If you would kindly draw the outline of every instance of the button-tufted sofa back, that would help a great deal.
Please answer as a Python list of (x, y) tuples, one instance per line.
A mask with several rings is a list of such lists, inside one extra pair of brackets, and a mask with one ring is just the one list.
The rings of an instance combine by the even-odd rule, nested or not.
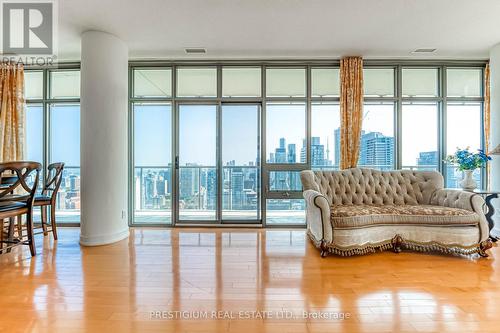
[(381, 171), (370, 169), (355, 168), (339, 171), (313, 171), (307, 170), (301, 172), (301, 179), (304, 191), (311, 189), (319, 192), (325, 196), (332, 205), (357, 205), (361, 204), (372, 205), (406, 205), (429, 204), (432, 194), (438, 189), (444, 188), (444, 181), (442, 175), (435, 171), (412, 171), (408, 170), (392, 171)]

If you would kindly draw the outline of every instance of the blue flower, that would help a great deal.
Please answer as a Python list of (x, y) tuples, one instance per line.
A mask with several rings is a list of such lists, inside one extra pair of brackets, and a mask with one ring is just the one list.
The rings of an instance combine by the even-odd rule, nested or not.
[(469, 148), (463, 149), (458, 148), (454, 155), (451, 155), (446, 158), (445, 162), (451, 164), (456, 165), (460, 171), (467, 170), (474, 170), (485, 166), (492, 158), (485, 153), (484, 150), (480, 149), (477, 152), (473, 153), (469, 151)]

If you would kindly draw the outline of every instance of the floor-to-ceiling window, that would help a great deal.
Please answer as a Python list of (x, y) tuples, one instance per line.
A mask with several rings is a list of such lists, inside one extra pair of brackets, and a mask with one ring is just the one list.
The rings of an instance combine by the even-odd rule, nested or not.
[(402, 78), (402, 95), (403, 101), (401, 115), (401, 131), (402, 167), (415, 170), (439, 170), (441, 165), (440, 136), (440, 128), (439, 124), (440, 118), (441, 99), (442, 93), (439, 88), (440, 77), (439, 74), (440, 69), (436, 67), (422, 68), (413, 68), (402, 68), (401, 74)]
[(396, 110), (395, 105), (395, 67), (369, 67), (364, 69), (364, 100), (362, 130), (360, 146), (360, 152), (358, 164), (361, 167), (373, 168), (383, 170), (389, 170), (394, 169), (396, 165), (395, 152), (395, 114)]
[[(483, 118), (482, 114), (483, 106), (483, 89), (483, 74), (481, 68), (448, 68), (446, 71), (446, 85), (447, 89), (446, 98), (446, 143), (443, 148), (446, 155), (453, 154), (457, 148), (463, 149), (468, 148), (472, 151), (476, 151), (483, 147), (483, 135), (482, 126)], [(462, 173), (458, 171), (452, 166), (447, 165), (445, 169), (446, 171), (446, 187), (460, 187), (459, 183), (462, 178)], [(479, 184), (484, 176), (479, 169), (474, 172), (474, 177)]]
[[(131, 131), (131, 201), (133, 224), (166, 225), (181, 220), (221, 223), (266, 221), (266, 225), (304, 225), (304, 205), (301, 195), (300, 171), (306, 169), (338, 169), (340, 157), (339, 71), (337, 62), (312, 64), (296, 62), (292, 64), (259, 63), (194, 65), (182, 64), (151, 65), (147, 62), (131, 68)], [(443, 162), (447, 154), (452, 154), (457, 147), (475, 150), (483, 147), (483, 63), (424, 64), (386, 61), (380, 64), (366, 60), (364, 74), (364, 112), (359, 165), (365, 167), (384, 169), (398, 168), (443, 171), (447, 187), (458, 187), (462, 174)], [(52, 69), (27, 69), (25, 78), (26, 116), (26, 158), (47, 164), (58, 161), (67, 163), (58, 200), (58, 222), (79, 222), (80, 194), (79, 130), (80, 114), (79, 71), (77, 66), (65, 65)], [(474, 177), (484, 184), (484, 173), (477, 171)]]
[(260, 216), (260, 154), (259, 149), (260, 133), (260, 104), (223, 104), (221, 112), (222, 158), (222, 220), (258, 220)]
[[(304, 169), (337, 170), (340, 162), (340, 85), (338, 61), (312, 63), (208, 63), (180, 63), (150, 64), (146, 62), (131, 65), (131, 193), (135, 224), (208, 223), (215, 225), (225, 223), (264, 223), (268, 226), (305, 225), (305, 207), (299, 173)], [(456, 187), (461, 175), (444, 163), (444, 158), (457, 147), (468, 146), (472, 149), (482, 148), (483, 76), (484, 63), (431, 64), (427, 62), (366, 61), (364, 72), (364, 110), (359, 162), (359, 166), (384, 170), (399, 168), (418, 170), (438, 170), (443, 172), (448, 187)], [(476, 179), (484, 181), (479, 171)]]
[(305, 211), (305, 203), (301, 196), (300, 171), (307, 168), (307, 109), (306, 92), (307, 72), (306, 67), (273, 67), (266, 67), (265, 76), (265, 159), (264, 164), (266, 224), (271, 225), (304, 224)]
[(134, 128), (134, 180), (133, 202), (134, 208), (134, 218), (137, 223), (164, 223), (169, 224), (172, 220), (171, 214), (172, 210), (172, 180), (171, 145), (171, 117), (172, 109), (170, 103), (158, 102), (143, 103), (139, 102), (133, 104)]
[[(40, 162), (45, 168), (48, 164), (56, 162), (65, 162), (65, 169), (56, 204), (58, 223), (79, 223), (80, 219), (80, 72), (77, 66), (60, 66), (60, 68), (48, 69), (25, 69), (26, 128), (26, 138), (25, 157), (29, 160)], [(38, 214), (37, 209), (34, 214)]]
[(131, 74), (131, 117), (133, 125), (131, 133), (133, 149), (130, 153), (133, 171), (131, 186), (131, 198), (130, 203), (133, 210), (133, 223), (138, 224), (152, 225), (157, 224), (172, 224), (173, 167), (172, 162), (172, 76), (172, 69), (164, 66), (155, 68), (136, 68)]
[[(311, 80), (311, 102), (310, 106), (311, 118), (310, 163), (313, 170), (335, 170), (339, 168), (340, 154), (340, 107), (339, 103), (340, 89), (340, 77), (339, 68), (333, 67), (312, 67), (310, 70)], [(302, 160), (306, 162), (306, 156), (305, 151), (301, 156)]]

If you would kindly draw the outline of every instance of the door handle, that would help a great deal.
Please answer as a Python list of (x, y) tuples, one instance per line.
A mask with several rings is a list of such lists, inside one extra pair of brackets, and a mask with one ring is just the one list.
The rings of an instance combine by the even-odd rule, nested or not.
[(283, 197), (287, 197), (286, 198), (290, 197), (290, 193), (288, 192), (284, 192), (283, 195)]
[(175, 169), (178, 170), (179, 168), (179, 158), (177, 155), (175, 158)]

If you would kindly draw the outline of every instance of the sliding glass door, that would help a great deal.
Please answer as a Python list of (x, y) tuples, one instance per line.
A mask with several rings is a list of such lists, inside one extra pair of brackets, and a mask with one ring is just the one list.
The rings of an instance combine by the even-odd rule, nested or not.
[(171, 109), (171, 103), (151, 103), (137, 103), (133, 104), (134, 127), (134, 193), (133, 199), (134, 209), (134, 221), (138, 224), (172, 224), (172, 169), (171, 156), (172, 152)]
[(218, 205), (217, 142), (217, 105), (180, 104), (178, 108), (178, 152), (176, 164), (178, 172), (178, 211), (179, 221), (216, 221), (218, 217), (217, 210)]
[(182, 104), (178, 104), (178, 123), (176, 164), (177, 176), (177, 214), (179, 223), (204, 223), (208, 222), (219, 223), (256, 223), (260, 221), (260, 181), (259, 156), (260, 106), (255, 104)]
[(251, 221), (255, 222), (260, 219), (260, 152), (259, 148), (260, 136), (260, 106), (253, 104), (223, 104), (221, 111), (222, 178), (222, 221), (227, 222)]

